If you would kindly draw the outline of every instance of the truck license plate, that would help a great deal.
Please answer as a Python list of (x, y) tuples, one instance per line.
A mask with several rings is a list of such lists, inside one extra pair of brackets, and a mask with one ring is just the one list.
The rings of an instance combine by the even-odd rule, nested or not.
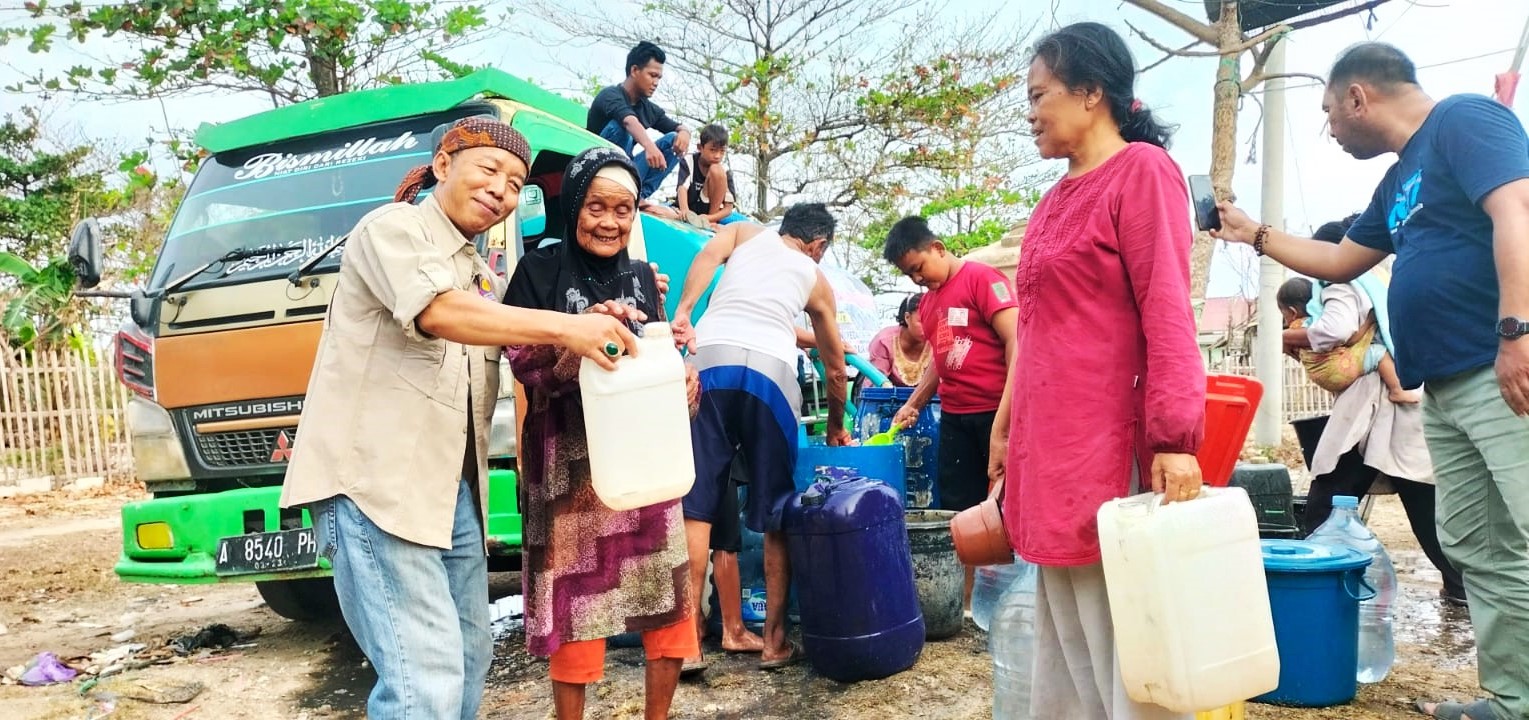
[(317, 548), (313, 528), (301, 528), (285, 531), (249, 534), (220, 539), (215, 566), (216, 573), (220, 575), (231, 575), (269, 572), (317, 567)]

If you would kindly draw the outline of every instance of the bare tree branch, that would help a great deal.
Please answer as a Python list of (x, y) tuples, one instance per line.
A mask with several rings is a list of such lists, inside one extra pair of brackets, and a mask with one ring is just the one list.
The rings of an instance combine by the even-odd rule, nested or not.
[(1264, 74), (1260, 73), (1256, 76), (1251, 76), (1242, 83), (1242, 93), (1251, 93), (1259, 86), (1271, 80), (1282, 79), (1294, 79), (1298, 78), (1315, 81), (1317, 84), (1325, 86), (1327, 80), (1319, 75), (1297, 72), (1290, 73)]
[(1157, 0), (1124, 0), (1125, 2), (1151, 13), (1175, 26), (1204, 43), (1212, 45), (1218, 45), (1218, 39), (1215, 27), (1210, 24), (1199, 21), (1188, 15)]
[(1233, 47), (1228, 49), (1227, 53), (1240, 53), (1245, 52), (1264, 42), (1273, 40), (1275, 38), (1288, 34), (1291, 30), (1290, 26), (1282, 24), (1267, 29), (1255, 37), (1246, 40), (1239, 45)]
[[(1131, 31), (1154, 48), (1165, 53), (1170, 57), (1218, 57), (1221, 53), (1217, 51), (1193, 51), (1190, 49), (1205, 42), (1197, 40), (1179, 49), (1172, 48), (1151, 37), (1127, 20), (1126, 25)], [(1161, 64), (1161, 60), (1152, 65)]]
[[(1166, 51), (1163, 57), (1156, 61), (1138, 70), (1136, 74), (1141, 74), (1165, 63), (1175, 57), (1179, 57), (1186, 56), (1186, 52), (1203, 43), (1197, 40), (1178, 49)], [(1155, 41), (1142, 35), (1141, 32), (1133, 27), (1132, 30), (1152, 45)]]

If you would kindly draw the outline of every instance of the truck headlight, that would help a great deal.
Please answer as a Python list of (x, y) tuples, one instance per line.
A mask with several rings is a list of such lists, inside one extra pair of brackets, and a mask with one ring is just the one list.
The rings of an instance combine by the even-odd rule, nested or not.
[(488, 446), (488, 454), (490, 458), (515, 458), (517, 450), (515, 402), (513, 396), (499, 398), (496, 402), (489, 433)]
[(126, 417), (137, 478), (148, 484), (157, 481), (179, 481), (189, 479), (191, 475), (183, 446), (178, 438), (171, 415), (157, 403), (134, 394), (129, 400), (126, 409)]

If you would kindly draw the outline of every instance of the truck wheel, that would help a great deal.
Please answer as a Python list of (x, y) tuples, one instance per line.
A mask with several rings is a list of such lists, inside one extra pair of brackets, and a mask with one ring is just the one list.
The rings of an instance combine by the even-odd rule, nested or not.
[(305, 578), (296, 580), (260, 581), (255, 583), (260, 595), (272, 611), (287, 619), (302, 622), (317, 622), (338, 619), (341, 615), (332, 578)]

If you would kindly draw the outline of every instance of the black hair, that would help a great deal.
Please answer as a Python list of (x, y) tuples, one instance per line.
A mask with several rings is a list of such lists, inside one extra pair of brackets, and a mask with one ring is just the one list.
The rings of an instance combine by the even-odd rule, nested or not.
[(720, 124), (714, 123), (710, 123), (701, 128), (698, 138), (700, 147), (710, 144), (716, 144), (725, 147), (729, 144), (729, 133), (726, 127)]
[(886, 261), (895, 265), (910, 252), (923, 251), (939, 239), (930, 229), (926, 220), (919, 216), (907, 216), (896, 222), (888, 232), (884, 245), (883, 256)]
[(1124, 139), (1130, 142), (1145, 142), (1167, 149), (1176, 126), (1160, 123), (1150, 110), (1135, 99), (1134, 88), (1136, 69), (1134, 59), (1125, 42), (1118, 33), (1103, 24), (1092, 22), (1080, 22), (1065, 26), (1042, 38), (1033, 48), (1031, 61), (1044, 60), (1049, 71), (1073, 91), (1091, 91), (1097, 89), (1101, 92)]
[(1407, 56), (1393, 45), (1377, 42), (1363, 42), (1344, 50), (1335, 62), (1330, 72), (1327, 84), (1329, 88), (1340, 88), (1355, 81), (1363, 81), (1388, 93), (1400, 84), (1419, 85), (1415, 65)]
[(629, 77), (634, 67), (639, 68), (645, 67), (649, 61), (656, 61), (661, 65), (666, 63), (666, 54), (660, 47), (650, 41), (641, 41), (630, 50), (626, 57), (625, 74)]
[(899, 306), (897, 317), (898, 324), (903, 327), (908, 327), (907, 315), (917, 313), (920, 306), (923, 293), (915, 293), (906, 296), (901, 302)]
[(1312, 237), (1322, 241), (1337, 244), (1345, 237), (1349, 228), (1358, 218), (1360, 214), (1356, 213), (1340, 220), (1328, 222), (1317, 228)]
[(799, 240), (810, 243), (819, 238), (825, 238), (830, 245), (835, 233), (836, 220), (823, 203), (799, 203), (787, 209), (782, 219), (778, 233), (783, 236), (790, 236)]
[(1276, 296), (1276, 303), (1282, 308), (1292, 308), (1303, 314), (1305, 313), (1305, 308), (1312, 298), (1313, 292), (1312, 281), (1306, 278), (1298, 277), (1288, 280), (1279, 287)]

